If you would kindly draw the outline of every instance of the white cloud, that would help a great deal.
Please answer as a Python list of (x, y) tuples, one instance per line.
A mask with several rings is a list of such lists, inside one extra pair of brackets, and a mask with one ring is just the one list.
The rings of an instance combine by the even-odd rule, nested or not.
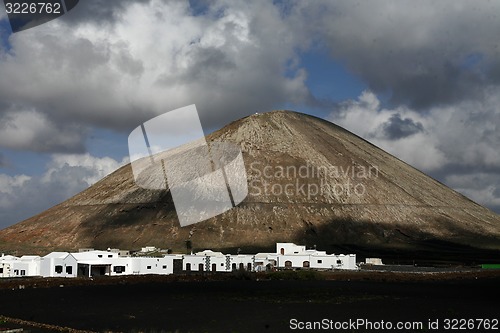
[[(500, 89), (488, 91), (483, 101), (465, 101), (452, 106), (444, 107), (433, 107), (426, 113), (417, 112), (406, 107), (400, 107), (389, 109), (380, 107), (380, 102), (374, 93), (366, 91), (357, 99), (345, 102), (340, 105), (339, 109), (330, 115), (331, 120), (378, 145), (411, 164), (428, 171), (444, 167), (448, 164), (456, 164), (471, 167), (479, 166), (500, 168), (500, 152), (497, 147), (500, 137), (500, 100), (498, 96)], [(422, 125), (422, 130), (408, 136), (399, 138), (388, 137), (386, 132), (388, 123), (394, 114), (413, 123)]]
[[(446, 160), (443, 152), (440, 151), (429, 132), (432, 123), (432, 119), (428, 119), (416, 112), (404, 107), (392, 109), (381, 108), (381, 104), (376, 95), (369, 91), (365, 91), (360, 95), (358, 99), (345, 102), (341, 105), (339, 110), (330, 115), (329, 120), (343, 127), (364, 138), (408, 163), (416, 167), (426, 171), (431, 171), (442, 166)], [(422, 123), (425, 130), (408, 136), (397, 139), (388, 138), (384, 131), (384, 124), (387, 124), (395, 114), (407, 119), (411, 119), (414, 123)]]
[(128, 158), (118, 161), (108, 157), (99, 158), (86, 154), (79, 155), (75, 154), (66, 155), (59, 154), (53, 155), (43, 175), (37, 176), (18, 175), (12, 176), (0, 174), (0, 228), (5, 227), (14, 223), (32, 216), (61, 202), (85, 189), (122, 165), (128, 162)]
[[(363, 92), (358, 99), (344, 102), (327, 118), (362, 137), (408, 163), (438, 178), (446, 184), (484, 205), (494, 208), (500, 208), (500, 179), (498, 175), (500, 168), (500, 152), (497, 145), (500, 140), (500, 115), (499, 90), (488, 90), (483, 101), (464, 101), (448, 107), (434, 107), (424, 114), (405, 107), (383, 108), (376, 95), (368, 91)], [(388, 125), (394, 118), (394, 114), (412, 124), (420, 124), (422, 129), (397, 138), (387, 135)], [(408, 125), (405, 123), (399, 122), (394, 125)]]
[(346, 64), (349, 69), (368, 83), (370, 89), (377, 93), (392, 92), (391, 101), (395, 104), (404, 103), (416, 109), (424, 110), (430, 107), (466, 100), (480, 98), (485, 87), (500, 85), (500, 46), (498, 36), (500, 29), (500, 21), (497, 16), (500, 11), (500, 1), (471, 2), (466, 0), (446, 1), (414, 1), (410, 0), (394, 1), (387, 0), (360, 2), (347, 0), (333, 1), (324, 1), (299, 1), (291, 11), (292, 28), (305, 39), (311, 39), (311, 35), (330, 51), (332, 56)]
[[(12, 51), (0, 57), (0, 99), (7, 105), (21, 104), (42, 114), (62, 128), (68, 123), (117, 129), (129, 129), (154, 116), (179, 107), (195, 103), (204, 121), (212, 126), (223, 124), (259, 110), (267, 110), (289, 101), (306, 102), (310, 93), (305, 85), (306, 72), (298, 67), (291, 68), (287, 65), (296, 55), (296, 44), (292, 33), (276, 7), (270, 2), (237, 2), (215, 1), (206, 15), (193, 16), (188, 2), (170, 2), (155, 0), (149, 2), (131, 3), (105, 28), (97, 22), (85, 21), (56, 20), (11, 36)], [(22, 147), (29, 150), (30, 146), (27, 142)], [(31, 142), (36, 143), (36, 136)]]
[(84, 130), (80, 127), (76, 125), (67, 125), (63, 127), (49, 120), (46, 115), (35, 110), (18, 110), (5, 113), (0, 119), (0, 141), (4, 147), (14, 149), (27, 149), (35, 151), (84, 151), (83, 142)]

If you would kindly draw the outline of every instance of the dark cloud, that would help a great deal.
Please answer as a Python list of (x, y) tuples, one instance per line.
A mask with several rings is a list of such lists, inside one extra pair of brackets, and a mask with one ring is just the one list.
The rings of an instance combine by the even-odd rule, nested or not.
[(396, 113), (397, 114), (393, 114), (387, 122), (383, 124), (383, 130), (386, 137), (392, 140), (395, 140), (407, 137), (411, 135), (415, 134), (424, 130), (422, 123), (416, 122), (409, 118), (402, 118), (401, 115)]
[(52, 120), (44, 114), (33, 110), (21, 110), (11, 109), (6, 113), (0, 116), (0, 141), (2, 146), (12, 149), (19, 150), (27, 150), (39, 152), (76, 152), (80, 153), (85, 151), (84, 142), (84, 138), (87, 132), (86, 128), (75, 123), (67, 123), (64, 126)]
[(122, 0), (118, 1), (100, 0), (80, 0), (77, 6), (67, 14), (61, 17), (61, 20), (74, 24), (87, 23), (96, 23), (100, 25), (111, 25), (118, 20), (125, 10), (133, 3), (148, 3), (152, 0)]
[(381, 1), (360, 3), (348, 1), (329, 1), (297, 2), (290, 15), (298, 34), (302, 34), (305, 38), (316, 36), (314, 40), (330, 48), (332, 56), (346, 64), (351, 71), (367, 82), (371, 90), (378, 93), (390, 93), (393, 106), (405, 104), (416, 110), (425, 110), (429, 107), (447, 105), (469, 99), (481, 98), (485, 87), (500, 84), (500, 43), (497, 35), (500, 30), (500, 21), (495, 13), (500, 12), (500, 2), (472, 2), (467, 1), (439, 2), (402, 0), (395, 3), (391, 1)]
[[(286, 68), (297, 55), (295, 36), (277, 8), (271, 2), (210, 2), (204, 15), (193, 15), (193, 10), (187, 2), (167, 1), (93, 1), (83, 1), (62, 19), (11, 36), (12, 56), (0, 57), (0, 99), (7, 107), (0, 110), (0, 115), (18, 104), (41, 115), (52, 122), (55, 129), (63, 129), (78, 123), (81, 127), (100, 127), (127, 132), (141, 123), (159, 114), (191, 104), (196, 104), (204, 125), (212, 129), (257, 111), (267, 111), (287, 103), (307, 103), (312, 97), (306, 85), (307, 73), (298, 65)], [(41, 150), (37, 137), (33, 136), (32, 144), (25, 140), (21, 148)], [(111, 22), (113, 27), (102, 25)], [(82, 147), (73, 146), (76, 152)]]

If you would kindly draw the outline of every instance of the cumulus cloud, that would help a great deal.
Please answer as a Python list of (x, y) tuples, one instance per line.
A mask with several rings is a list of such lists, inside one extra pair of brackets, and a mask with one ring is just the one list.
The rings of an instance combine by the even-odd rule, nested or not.
[[(384, 108), (375, 94), (369, 91), (362, 92), (358, 99), (344, 102), (329, 116), (330, 120), (369, 140), (383, 149), (440, 180), (451, 187), (479, 202), (499, 211), (500, 189), (500, 152), (497, 147), (500, 140), (500, 123), (499, 90), (490, 90), (483, 101), (464, 101), (449, 107), (433, 107), (425, 114), (406, 107)], [(392, 134), (388, 135), (388, 127)]]
[[(439, 148), (430, 133), (435, 125), (432, 120), (406, 107), (400, 107), (392, 109), (382, 108), (379, 100), (375, 94), (369, 91), (365, 91), (356, 100), (352, 100), (341, 103), (338, 109), (327, 118), (366, 139), (410, 164), (426, 171), (431, 171), (443, 166), (446, 160), (444, 154)], [(388, 126), (393, 133), (404, 133), (407, 129), (407, 123), (418, 124), (419, 130), (407, 135), (401, 135), (397, 138), (387, 134)], [(394, 118), (407, 120), (405, 122), (394, 122)]]
[[(311, 97), (305, 84), (306, 72), (292, 61), (296, 56), (296, 45), (293, 34), (275, 6), (269, 2), (236, 2), (216, 1), (208, 7), (206, 15), (194, 15), (188, 2), (152, 1), (124, 2), (119, 5), (104, 5), (112, 14), (107, 23), (88, 13), (79, 18), (83, 9), (98, 9), (103, 1), (82, 2), (62, 20), (57, 20), (10, 36), (11, 50), (0, 53), (0, 98), (6, 106), (0, 112), (5, 113), (15, 105), (21, 105), (51, 120), (56, 128), (66, 127), (68, 123), (122, 130), (129, 130), (151, 117), (185, 105), (196, 103), (203, 122), (210, 127), (218, 126), (256, 111), (267, 110), (286, 102), (307, 102)], [(36, 147), (36, 136), (32, 136), (33, 147)], [(67, 145), (78, 152), (80, 147)], [(23, 144), (23, 149), (29, 149), (30, 144)]]
[(54, 154), (42, 175), (36, 176), (24, 175), (24, 174), (12, 176), (0, 174), (0, 228), (6, 227), (12, 224), (30, 217), (74, 195), (88, 187), (127, 162), (125, 157), (121, 162), (108, 157), (99, 158), (86, 154)]
[(30, 150), (40, 152), (47, 152), (58, 151), (62, 152), (69, 151), (82, 151), (85, 149), (83, 145), (83, 137), (86, 130), (75, 124), (68, 124), (64, 126), (53, 122), (46, 115), (35, 110), (24, 110), (20, 111), (12, 111), (0, 116), (0, 141), (4, 147), (13, 149), (26, 150)]
[(405, 104), (417, 110), (424, 110), (430, 107), (449, 104), (464, 100), (482, 98), (485, 87), (494, 86), (500, 84), (500, 42), (498, 38), (500, 3), (495, 1), (475, 3), (465, 0), (449, 1), (417, 1), (405, 0), (396, 2), (387, 0), (365, 2), (361, 4), (353, 1), (298, 1), (290, 13), (294, 26), (305, 38), (313, 36), (329, 49), (333, 57), (341, 61), (368, 83), (371, 90), (377, 93), (391, 92), (393, 105)]

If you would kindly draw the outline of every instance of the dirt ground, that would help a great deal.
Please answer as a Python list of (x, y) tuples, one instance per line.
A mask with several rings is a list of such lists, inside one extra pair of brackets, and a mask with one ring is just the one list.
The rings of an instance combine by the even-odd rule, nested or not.
[[(500, 271), (445, 272), (435, 273), (373, 272), (312, 273), (296, 272), (273, 274), (227, 274), (204, 276), (153, 276), (89, 279), (47, 279), (37, 278), (0, 281), (0, 315), (5, 316), (0, 322), (0, 328), (28, 327), (30, 323), (53, 325), (39, 328), (32, 327), (31, 332), (45, 332), (75, 329), (87, 331), (140, 332), (290, 332), (290, 320), (295, 319), (299, 322), (328, 320), (341, 321), (364, 319), (374, 322), (420, 321), (427, 325), (429, 320), (440, 320), (441, 326), (446, 318), (451, 319), (500, 319)], [(363, 332), (372, 330), (360, 328), (344, 332)], [(469, 330), (466, 332), (481, 332), (481, 330)]]

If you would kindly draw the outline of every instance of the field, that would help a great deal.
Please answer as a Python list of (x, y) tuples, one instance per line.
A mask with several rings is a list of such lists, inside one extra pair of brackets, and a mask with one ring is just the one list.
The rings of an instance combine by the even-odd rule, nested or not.
[[(500, 271), (486, 271), (425, 273), (391, 272), (342, 272), (334, 273), (298, 272), (282, 272), (271, 274), (256, 274), (242, 273), (200, 276), (135, 276), (115, 278), (106, 277), (92, 280), (76, 279), (46, 279), (0, 280), (0, 314), (4, 316), (0, 328), (28, 327), (33, 332), (72, 331), (66, 328), (85, 331), (142, 332), (289, 332), (291, 319), (304, 323), (323, 320), (344, 321), (363, 319), (374, 322), (395, 322), (402, 321), (421, 322), (425, 325), (431, 320), (443, 325), (445, 319), (500, 319)], [(360, 328), (344, 330), (348, 332), (362, 332), (370, 330)], [(474, 333), (482, 330), (467, 330)]]

